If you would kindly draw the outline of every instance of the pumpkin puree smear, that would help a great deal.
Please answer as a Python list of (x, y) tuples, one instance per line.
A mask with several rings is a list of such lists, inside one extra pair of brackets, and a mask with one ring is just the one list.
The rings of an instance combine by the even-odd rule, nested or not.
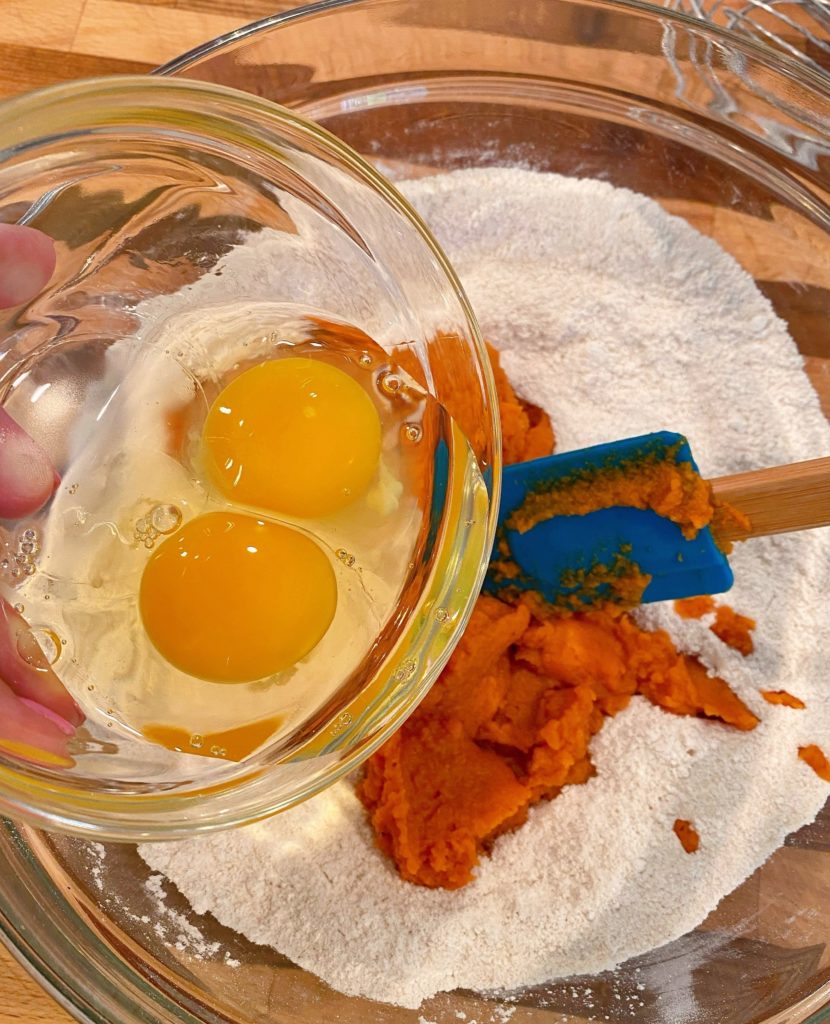
[[(671, 714), (708, 718), (738, 730), (753, 730), (759, 720), (722, 679), (711, 675), (697, 658), (678, 652), (665, 630), (645, 631), (621, 606), (608, 604), (579, 612), (550, 607), (534, 594), (523, 593), (508, 602), (489, 596), (480, 597), (462, 639), (432, 690), (402, 728), (370, 758), (357, 791), (370, 817), (379, 848), (393, 860), (402, 878), (424, 886), (456, 889), (471, 881), (476, 863), (496, 837), (523, 824), (533, 804), (555, 798), (565, 786), (584, 783), (595, 773), (590, 756), (591, 738), (638, 693)], [(616, 473), (603, 485), (603, 500), (653, 508), (693, 532), (712, 521), (713, 509), (707, 486), (682, 465), (654, 462), (626, 479)], [(505, 462), (516, 462), (552, 453), (555, 437), (548, 415), (518, 398), (490, 349), (500, 400)], [(745, 654), (751, 653), (753, 621), (720, 607), (720, 637)], [(525, 508), (528, 529), (534, 515), (573, 514), (578, 508), (539, 496), (539, 509)], [(465, 394), (445, 403), (462, 428), (480, 411), (469, 408)], [(568, 493), (584, 511), (597, 507), (586, 482)], [(704, 615), (716, 607), (705, 603), (687, 606), (687, 613)], [(692, 838), (683, 825), (682, 843), (687, 851)], [(628, 489), (643, 488), (640, 498)], [(802, 758), (816, 764), (812, 752)]]
[(727, 605), (717, 605), (712, 596), (698, 596), (673, 602), (675, 610), (682, 618), (697, 619), (714, 612), (715, 618), (709, 628), (723, 642), (746, 656), (752, 653), (754, 649), (752, 633), (756, 625), (755, 620), (747, 616), (740, 615)]
[(798, 753), (799, 758), (809, 765), (819, 777), (830, 783), (830, 761), (821, 749), (816, 744), (810, 744), (799, 748)]
[(673, 830), (686, 853), (695, 853), (699, 847), (700, 843), (700, 838), (698, 833), (694, 826), (690, 821), (683, 819), (676, 819), (673, 826)]
[(761, 696), (770, 704), (788, 707), (797, 710), (803, 710), (806, 706), (805, 702), (785, 690), (769, 691), (771, 690), (761, 690)]
[(573, 477), (561, 482), (553, 489), (529, 493), (522, 505), (508, 520), (508, 528), (525, 533), (539, 523), (559, 515), (582, 515), (599, 509), (620, 506), (651, 510), (679, 525), (685, 537), (692, 539), (713, 520), (714, 508), (710, 487), (688, 462), (676, 462), (673, 453), (649, 452), (635, 460), (628, 460), (618, 465), (586, 469)]

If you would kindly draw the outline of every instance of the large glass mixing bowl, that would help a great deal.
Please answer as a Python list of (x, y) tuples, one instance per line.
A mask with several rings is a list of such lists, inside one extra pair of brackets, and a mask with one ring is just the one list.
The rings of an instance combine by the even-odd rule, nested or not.
[[(791, 327), (817, 389), (830, 409), (830, 88), (827, 81), (754, 45), (645, 4), (579, 0), (361, 0), (324, 4), (287, 13), (188, 55), (167, 69), (278, 99), (336, 132), (385, 171), (404, 176), (469, 165), (516, 164), (603, 179), (640, 190), (718, 241), (745, 267)], [(169, 908), (195, 922), (206, 940), (221, 943), (223, 956), (199, 955), (155, 934), (157, 907), (143, 887), (149, 873), (131, 848), (109, 846), (105, 858), (85, 844), (7, 826), (0, 847), (0, 914), (7, 939), (23, 960), (84, 1020), (125, 1024), (143, 1021), (246, 1024), (414, 1024), (420, 1021), (531, 1024), (624, 1024), (815, 1024), (830, 1020), (830, 811), (795, 835), (693, 932), (608, 974), (542, 986), (507, 998), (460, 992), (435, 998), (416, 1012), (344, 997), (273, 952), (244, 941), (208, 917), (196, 918), (170, 886)]]

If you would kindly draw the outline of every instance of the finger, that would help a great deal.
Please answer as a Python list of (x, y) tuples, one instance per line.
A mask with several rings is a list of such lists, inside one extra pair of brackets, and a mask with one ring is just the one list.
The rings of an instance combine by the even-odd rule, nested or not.
[(34, 513), (48, 500), (59, 480), (56, 473), (44, 451), (4, 410), (0, 409), (0, 518), (16, 519)]
[(70, 767), (75, 763), (68, 753), (68, 741), (74, 730), (67, 732), (33, 707), (20, 700), (0, 681), (0, 754), (8, 754), (49, 767)]
[(0, 597), (0, 679), (18, 697), (30, 700), (54, 713), (73, 727), (84, 721), (84, 715), (50, 666), (31, 636), (29, 625), (4, 598)]
[(11, 224), (0, 224), (0, 308), (13, 307), (30, 301), (45, 287), (54, 272), (56, 261), (55, 247), (51, 238), (33, 228)]

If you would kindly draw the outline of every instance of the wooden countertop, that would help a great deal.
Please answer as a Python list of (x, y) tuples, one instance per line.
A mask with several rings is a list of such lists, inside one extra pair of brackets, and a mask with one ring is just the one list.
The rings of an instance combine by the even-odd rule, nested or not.
[[(298, 5), (290, 0), (0, 0), (0, 99), (56, 82), (98, 75), (125, 73), (142, 73), (203, 42), (259, 18)], [(71, 1024), (71, 1018), (28, 975), (0, 945), (0, 1024)], [(818, 360), (811, 360), (814, 379), (830, 415), (830, 377), (823, 359), (819, 376)]]
[(75, 78), (118, 73), (142, 73), (203, 42), (259, 18), (296, 5), (285, 0), (0, 0), (0, 97)]
[(73, 1024), (73, 1019), (55, 1003), (25, 971), (13, 960), (4, 947), (0, 946), (0, 1021), (5, 1024)]
[[(0, 98), (69, 79), (119, 73), (142, 73), (203, 42), (246, 23), (296, 5), (282, 0), (95, 0), (0, 0)], [(0, 1024), (69, 1024), (72, 1020), (0, 946)]]

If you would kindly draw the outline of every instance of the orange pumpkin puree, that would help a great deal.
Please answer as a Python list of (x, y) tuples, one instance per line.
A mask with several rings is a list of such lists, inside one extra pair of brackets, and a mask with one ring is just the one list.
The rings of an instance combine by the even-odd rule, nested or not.
[(688, 598), (681, 599), (674, 601), (674, 608), (677, 614), (683, 618), (690, 619), (698, 619), (715, 611), (715, 601), (711, 596), (705, 595), (701, 595)]
[(683, 819), (676, 819), (673, 826), (673, 830), (686, 853), (695, 853), (699, 847), (700, 843), (700, 838), (698, 833), (694, 826), (690, 821)]
[[(369, 759), (357, 793), (367, 809), (379, 848), (393, 860), (402, 878), (425, 886), (456, 889), (471, 881), (478, 858), (497, 836), (522, 824), (534, 802), (555, 798), (564, 786), (585, 783), (594, 773), (589, 751), (592, 737), (638, 693), (672, 714), (706, 717), (740, 730), (752, 730), (759, 721), (722, 679), (709, 675), (699, 660), (677, 651), (666, 632), (642, 630), (628, 613), (612, 605), (578, 612), (550, 608), (536, 594), (524, 593), (511, 604), (487, 595), (479, 598), (466, 631), (436, 684), (402, 728)], [(518, 400), (491, 351), (499, 387), (509, 461), (550, 454), (554, 435), (546, 415)], [(640, 479), (656, 506), (702, 523), (708, 513), (706, 490), (681, 472), (675, 476), (656, 466)]]
[(754, 651), (754, 642), (751, 634), (756, 625), (755, 619), (736, 613), (730, 606), (721, 605), (717, 608), (715, 621), (710, 627), (711, 631), (726, 644), (746, 657)]
[[(617, 552), (608, 564), (598, 562), (588, 569), (572, 569), (561, 574), (560, 585), (564, 588), (556, 597), (556, 608), (573, 611), (583, 611), (588, 607), (610, 603), (625, 608), (632, 608), (640, 603), (643, 592), (651, 580), (651, 576), (642, 572), (639, 566), (624, 554)], [(502, 557), (491, 562), (488, 570), (493, 579), (499, 582), (521, 580), (522, 576), (520, 568), (512, 559), (509, 550)], [(517, 587), (508, 586), (502, 593), (502, 599), (514, 603), (521, 600), (532, 606), (544, 607), (544, 601), (532, 591), (524, 591)]]
[[(435, 389), (441, 397), (441, 402), (469, 440), (474, 451), (479, 452), (485, 447), (486, 436), (484, 407), (479, 392), (466, 383), (469, 373), (469, 352), (458, 337), (451, 334), (439, 334), (428, 344), (427, 355)], [(487, 343), (487, 349), (496, 382), (502, 431), (503, 457), (506, 462), (528, 461), (551, 453), (554, 446), (554, 436), (550, 419), (544, 411), (517, 396), (500, 364), (498, 351)], [(396, 363), (421, 386), (426, 386), (424, 368), (411, 348), (400, 346), (393, 353)]]
[(499, 352), (487, 343), (487, 348), (494, 374), (499, 400), (499, 408), (502, 430), (503, 457), (506, 464), (522, 462), (550, 455), (554, 449), (555, 439), (550, 419), (543, 410), (518, 397), (500, 364)]
[(808, 764), (816, 773), (819, 777), (830, 783), (830, 761), (821, 749), (815, 744), (800, 747), (798, 753), (799, 758)]
[(432, 690), (404, 726), (370, 759), (358, 792), (368, 811), (379, 847), (393, 859), (402, 877), (425, 886), (455, 889), (469, 882), (480, 853), (497, 835), (522, 823), (531, 804), (555, 797), (565, 785), (582, 783), (593, 775), (589, 752), (591, 738), (638, 693), (670, 713), (712, 718), (740, 730), (752, 730), (759, 721), (721, 678), (710, 676), (698, 660), (678, 652), (666, 632), (642, 630), (627, 613), (608, 609), (577, 614), (559, 613), (540, 620), (523, 603), (513, 607), (493, 597), (481, 596), (457, 650)]
[(749, 517), (743, 512), (728, 503), (719, 501), (715, 497), (714, 502), (715, 506), (710, 528), (716, 543), (723, 553), (728, 554), (732, 551), (734, 541), (746, 539), (751, 533), (752, 525)]
[(674, 606), (677, 613), (683, 618), (700, 618), (715, 611), (715, 622), (708, 628), (723, 642), (745, 656), (754, 652), (754, 642), (751, 634), (756, 625), (755, 619), (736, 613), (729, 605), (717, 605), (711, 596), (699, 596), (675, 601)]
[(523, 534), (539, 523), (559, 515), (580, 515), (601, 509), (617, 506), (649, 509), (679, 525), (684, 535), (691, 539), (713, 519), (714, 507), (710, 485), (704, 481), (689, 463), (677, 463), (672, 451), (645, 454), (613, 466), (588, 468), (556, 482), (555, 487), (529, 493), (521, 507), (510, 516), (507, 527)]
[(771, 691), (769, 690), (764, 690), (760, 692), (764, 700), (771, 704), (785, 706), (794, 709), (803, 709), (807, 706), (801, 699), (784, 690)]

